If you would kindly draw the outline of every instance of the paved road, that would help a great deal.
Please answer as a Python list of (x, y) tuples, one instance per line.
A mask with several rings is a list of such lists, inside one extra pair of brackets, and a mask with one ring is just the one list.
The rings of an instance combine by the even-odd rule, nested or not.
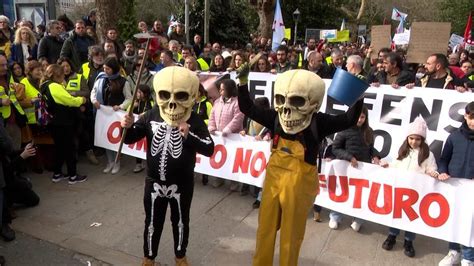
[[(41, 204), (35, 208), (17, 211), (19, 217), (14, 220), (13, 227), (18, 231), (53, 244), (65, 248), (59, 252), (58, 258), (65, 258), (64, 262), (56, 260), (56, 256), (38, 257), (39, 264), (80, 264), (82, 260), (76, 260), (72, 254), (83, 254), (96, 260), (116, 265), (138, 265), (142, 257), (142, 241), (144, 214), (142, 203), (144, 174), (133, 174), (134, 159), (127, 157), (122, 162), (122, 170), (116, 175), (102, 174), (102, 170), (105, 165), (104, 158), (101, 166), (92, 166), (82, 161), (78, 165), (79, 172), (89, 174), (89, 181), (71, 186), (65, 182), (52, 184), (49, 174), (36, 175), (30, 174), (36, 191), (41, 195)], [(191, 213), (191, 224), (190, 243), (188, 247), (188, 259), (194, 265), (250, 265), (255, 246), (255, 234), (257, 226), (258, 210), (253, 210), (251, 205), (254, 199), (249, 196), (242, 197), (237, 193), (230, 193), (228, 186), (217, 189), (200, 184), (200, 179), (196, 178), (195, 190)], [(327, 225), (327, 212), (323, 212), (324, 223), (314, 223), (309, 212), (305, 238), (300, 255), (300, 265), (435, 265), (444, 255), (447, 250), (447, 244), (439, 240), (420, 236), (415, 240), (416, 258), (408, 258), (403, 253), (403, 240), (401, 236), (393, 251), (388, 252), (380, 248), (386, 237), (387, 228), (373, 223), (364, 224), (359, 234), (349, 228), (350, 221), (347, 217), (337, 231), (330, 230)], [(167, 218), (159, 251), (159, 261), (166, 265), (174, 265), (173, 243), (169, 218)], [(42, 250), (33, 248), (17, 253), (4, 252), (14, 263), (19, 256), (18, 262), (9, 265), (22, 265)], [(20, 236), (18, 241), (34, 242), (31, 237)], [(278, 262), (278, 245), (274, 259)]]
[(5, 257), (7, 265), (69, 265), (73, 266), (88, 265), (109, 265), (109, 264), (99, 261), (93, 258), (59, 246), (33, 237), (32, 236), (17, 232), (16, 238), (14, 241), (6, 243), (0, 243), (0, 254)]

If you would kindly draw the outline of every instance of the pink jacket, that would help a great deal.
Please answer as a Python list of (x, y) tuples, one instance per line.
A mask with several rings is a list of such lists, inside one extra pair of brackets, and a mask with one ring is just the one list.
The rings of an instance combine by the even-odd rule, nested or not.
[(208, 126), (208, 130), (211, 132), (216, 131), (220, 131), (228, 134), (231, 133), (237, 133), (241, 131), (243, 127), (244, 114), (239, 109), (237, 97), (232, 97), (224, 103), (223, 97), (219, 97), (214, 103), (209, 119)]

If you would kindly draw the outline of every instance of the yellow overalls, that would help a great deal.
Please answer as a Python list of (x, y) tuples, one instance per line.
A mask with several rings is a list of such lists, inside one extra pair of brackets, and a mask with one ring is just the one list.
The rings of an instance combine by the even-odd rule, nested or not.
[(263, 187), (259, 218), (259, 224), (257, 232), (257, 237), (256, 250), (253, 261), (253, 266), (269, 266), (273, 265), (274, 250), (276, 234), (280, 229), (280, 265), (297, 265), (300, 248), (304, 237), (307, 214), (313, 203), (318, 189), (317, 167), (304, 161), (305, 147), (297, 140), (288, 140), (280, 137), (276, 148), (274, 148), (270, 157), (266, 170), (266, 175)]

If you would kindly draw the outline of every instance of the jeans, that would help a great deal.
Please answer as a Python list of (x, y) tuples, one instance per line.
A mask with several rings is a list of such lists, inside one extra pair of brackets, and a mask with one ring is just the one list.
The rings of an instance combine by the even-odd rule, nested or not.
[(462, 255), (463, 259), (473, 262), (474, 262), (474, 247), (469, 247), (461, 245), (457, 243), (449, 242), (449, 250), (454, 250), (460, 252), (462, 252)]
[[(341, 223), (342, 218), (342, 214), (338, 212), (332, 211), (331, 211), (329, 215), (330, 219), (333, 220), (334, 220), (339, 223), (340, 221)], [(354, 221), (360, 224), (362, 224), (364, 220), (357, 218), (354, 217)]]
[[(416, 239), (416, 234), (412, 232), (406, 231), (405, 232), (405, 240), (410, 241), (414, 241), (415, 237)], [(389, 235), (391, 235), (398, 236), (400, 233), (400, 229), (390, 227), (389, 230)]]

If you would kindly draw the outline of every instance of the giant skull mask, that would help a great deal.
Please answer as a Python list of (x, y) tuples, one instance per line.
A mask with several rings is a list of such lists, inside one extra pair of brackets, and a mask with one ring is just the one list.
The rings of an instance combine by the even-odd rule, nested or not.
[(290, 134), (295, 134), (302, 131), (310, 125), (313, 113), (318, 111), (324, 98), (325, 90), (325, 84), (321, 78), (312, 72), (305, 70), (290, 70), (278, 76), (275, 83), (274, 94), (274, 106), (279, 116), (279, 121), (285, 133)]
[(161, 117), (169, 125), (176, 127), (182, 122), (187, 121), (190, 117), (194, 103), (198, 94), (199, 81), (195, 73), (181, 67), (167, 67), (165, 68), (155, 75), (153, 82), (154, 89), (156, 94), (156, 100), (159, 107)]

